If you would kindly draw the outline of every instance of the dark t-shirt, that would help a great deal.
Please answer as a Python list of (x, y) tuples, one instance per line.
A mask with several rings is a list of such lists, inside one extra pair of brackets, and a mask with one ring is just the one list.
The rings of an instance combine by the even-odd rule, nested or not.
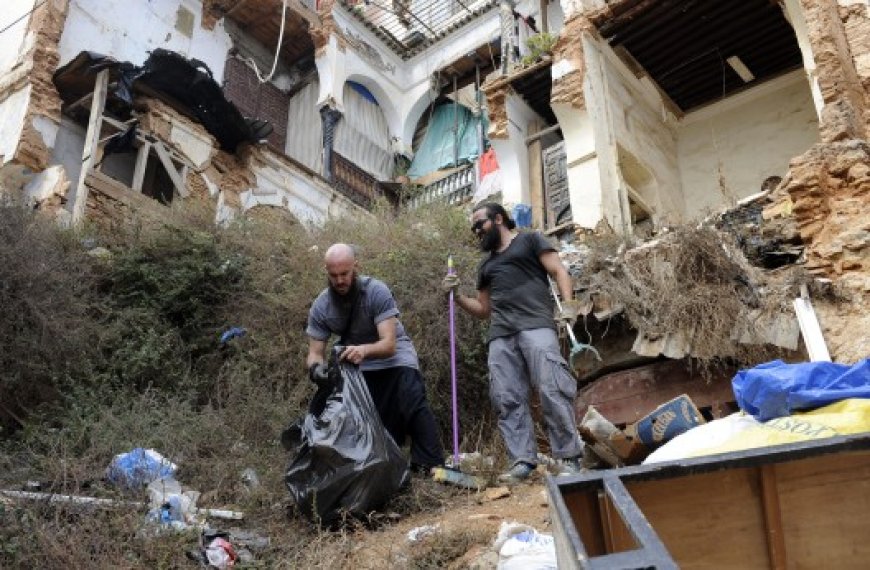
[(477, 290), (489, 289), (491, 313), (489, 340), (527, 330), (539, 328), (555, 328), (553, 310), (554, 305), (545, 269), (538, 258), (542, 253), (555, 250), (540, 232), (518, 233), (506, 250), (499, 253), (493, 252), (480, 263), (478, 274)]

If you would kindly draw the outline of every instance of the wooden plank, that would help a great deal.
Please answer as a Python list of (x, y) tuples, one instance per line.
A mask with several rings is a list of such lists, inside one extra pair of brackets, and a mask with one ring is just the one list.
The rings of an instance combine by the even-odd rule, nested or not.
[(180, 176), (165, 147), (161, 141), (156, 141), (153, 146), (160, 160), (179, 194), (182, 198), (186, 198), (189, 194), (184, 181)]
[(770, 563), (771, 567), (780, 570), (787, 568), (786, 548), (783, 534), (781, 513), (776, 480), (776, 465), (769, 464), (759, 467), (762, 496), (762, 505), (766, 530)]
[(152, 146), (150, 142), (145, 142), (140, 145), (138, 151), (134, 171), (132, 183), (132, 189), (137, 192), (141, 192), (146, 170), (148, 157)]
[[(544, 197), (543, 174), (543, 165), (541, 139), (537, 138), (528, 144), (529, 176), (530, 202), (532, 213), (532, 224), (534, 228), (544, 229)], [(536, 120), (529, 123), (529, 132), (533, 134), (540, 130)]]
[(762, 509), (759, 503), (760, 487), (755, 468), (742, 468), (654, 481), (626, 482), (626, 486), (665, 546), (681, 568), (768, 568), (768, 554)]
[(85, 212), (88, 192), (85, 180), (93, 168), (97, 149), (105, 106), (109, 73), (108, 68), (97, 73), (90, 114), (82, 157), (82, 166), (76, 187), (69, 204), (70, 217), (72, 225), (80, 224)]
[[(775, 564), (769, 548), (770, 508), (765, 512), (764, 501), (772, 498), (772, 486), (768, 484), (766, 491), (758, 468), (775, 465), (776, 489), (788, 568), (863, 568), (870, 557), (870, 520), (865, 514), (870, 511), (870, 433), (859, 434), (684, 460), (661, 464), (590, 473), (561, 480), (548, 476), (552, 504), (559, 504), (556, 543), (561, 560), (580, 559), (583, 568), (638, 567), (624, 564), (633, 553), (597, 554), (585, 548), (588, 532), (579, 532), (590, 518), (601, 521), (597, 500), (585, 503), (574, 499), (570, 512), (562, 498), (566, 495), (588, 497), (607, 485), (607, 478), (619, 478), (670, 553), (683, 568), (768, 568)], [(624, 501), (614, 492), (609, 495), (616, 506)], [(584, 544), (575, 545), (579, 536)]]
[(572, 518), (575, 527), (589, 556), (599, 556), (607, 553), (604, 531), (601, 524), (602, 516), (596, 490), (563, 494), (564, 502)]
[(793, 303), (794, 309), (798, 319), (801, 332), (809, 356), (811, 361), (822, 361), (831, 362), (831, 358), (827, 347), (817, 318), (809, 297), (806, 285), (801, 285), (801, 297), (794, 299)]
[(801, 568), (866, 568), (870, 555), (870, 520), (867, 515), (870, 510), (870, 450), (832, 456), (816, 457), (777, 465), (777, 486), (782, 517), (783, 531), (790, 566)]

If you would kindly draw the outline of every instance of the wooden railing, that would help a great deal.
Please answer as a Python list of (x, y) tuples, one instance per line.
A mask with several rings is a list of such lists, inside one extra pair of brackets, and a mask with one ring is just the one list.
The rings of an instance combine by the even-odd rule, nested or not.
[(475, 169), (472, 163), (457, 171), (424, 187), (413, 196), (408, 202), (409, 207), (414, 208), (437, 201), (445, 201), (449, 204), (460, 204), (470, 199), (473, 195), (476, 188)]
[(385, 196), (393, 205), (397, 203), (398, 197), (381, 186), (376, 178), (354, 164), (349, 160), (333, 150), (332, 155), (332, 183), (335, 189), (357, 204), (367, 209), (371, 208), (375, 200)]

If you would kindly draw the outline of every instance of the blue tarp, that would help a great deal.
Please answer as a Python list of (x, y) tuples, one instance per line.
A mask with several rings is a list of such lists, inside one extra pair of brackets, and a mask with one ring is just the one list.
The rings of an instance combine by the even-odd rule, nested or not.
[[(479, 153), (478, 134), (478, 123), (483, 120), (483, 134), (487, 128), (485, 117), (477, 118), (465, 106), (448, 103), (436, 107), (429, 122), (423, 142), (416, 152), (407, 174), (411, 178), (416, 178), (438, 170), (453, 167), (476, 159)], [(454, 151), (454, 140), (458, 141), (458, 163)], [(458, 133), (454, 136), (454, 124), (458, 124)]]
[(849, 398), (870, 398), (870, 359), (865, 359), (852, 366), (827, 362), (817, 362), (790, 364), (777, 360), (748, 369), (739, 371), (731, 382), (738, 406), (761, 422), (790, 415), (793, 411), (811, 409)]
[(368, 101), (376, 105), (379, 105), (375, 97), (366, 87), (359, 83), (352, 81), (347, 81), (348, 86), (349, 86), (358, 93), (364, 98)]

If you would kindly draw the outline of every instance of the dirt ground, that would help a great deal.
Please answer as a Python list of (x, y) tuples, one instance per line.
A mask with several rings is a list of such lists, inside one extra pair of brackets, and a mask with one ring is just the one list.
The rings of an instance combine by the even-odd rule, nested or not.
[[(364, 569), (378, 569), (390, 567), (424, 567), (469, 568), (487, 570), (496, 568), (499, 556), (492, 547), (502, 522), (515, 522), (528, 525), (542, 533), (552, 533), (544, 475), (537, 471), (529, 481), (511, 488), (495, 487), (479, 492), (462, 492), (453, 497), (436, 511), (417, 513), (379, 531), (361, 534), (351, 556), (349, 567)], [(413, 541), (409, 539), (409, 532), (422, 527), (435, 527), (435, 529)], [(436, 491), (440, 483), (416, 480), (414, 484), (427, 486)], [(451, 551), (444, 554), (439, 565), (438, 550)], [(456, 553), (456, 547), (465, 550), (464, 554)], [(453, 558), (449, 562), (443, 558)]]

